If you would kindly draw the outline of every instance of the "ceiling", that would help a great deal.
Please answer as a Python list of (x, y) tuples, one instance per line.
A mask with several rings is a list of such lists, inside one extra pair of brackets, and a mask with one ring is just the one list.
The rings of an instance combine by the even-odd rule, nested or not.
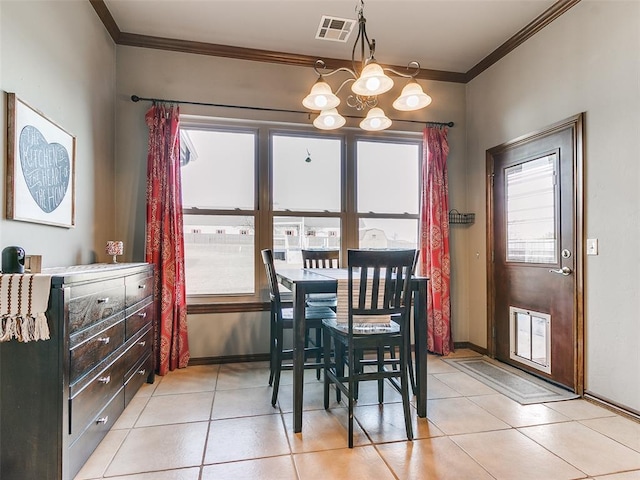
[[(356, 8), (360, 0), (90, 0), (100, 15), (98, 4), (106, 7), (116, 25), (111, 28), (112, 37), (122, 33), (123, 44), (136, 44), (125, 40), (128, 34), (270, 51), (329, 59), (350, 60), (357, 29), (346, 43), (315, 39), (321, 17), (325, 15), (357, 20)], [(507, 42), (513, 43), (519, 32), (536, 24), (543, 12), (550, 22), (554, 17), (548, 13), (560, 4), (576, 4), (577, 0), (420, 0), (366, 0), (364, 7), (368, 37), (376, 40), (376, 60), (385, 65), (405, 66), (412, 60), (418, 61), (422, 69), (467, 73)]]

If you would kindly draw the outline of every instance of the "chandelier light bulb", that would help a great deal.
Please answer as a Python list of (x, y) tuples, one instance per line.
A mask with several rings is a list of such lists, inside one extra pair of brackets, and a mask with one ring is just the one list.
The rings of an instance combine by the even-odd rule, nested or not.
[(339, 128), (346, 123), (346, 119), (340, 115), (336, 108), (331, 108), (333, 109), (323, 110), (317, 118), (313, 121), (314, 127), (324, 130), (331, 130)]
[(432, 101), (431, 97), (423, 92), (422, 87), (415, 80), (411, 80), (403, 89), (400, 96), (393, 103), (394, 108), (401, 111), (411, 111), (423, 108), (429, 105)]
[(352, 88), (353, 93), (364, 96), (371, 96), (383, 94), (391, 89), (394, 83), (392, 79), (385, 74), (381, 66), (374, 62), (372, 62), (365, 66), (361, 73), (359, 78), (353, 83)]
[(384, 130), (390, 127), (393, 122), (387, 117), (382, 109), (378, 107), (371, 109), (368, 113), (365, 119), (361, 121), (360, 126), (363, 130), (372, 131), (379, 131)]
[(329, 84), (324, 81), (321, 76), (313, 86), (309, 94), (302, 100), (303, 106), (311, 110), (322, 110), (334, 108), (338, 106), (341, 100), (333, 93)]
[(370, 91), (375, 91), (379, 88), (381, 83), (379, 79), (377, 77), (373, 77), (366, 80), (366, 88)]

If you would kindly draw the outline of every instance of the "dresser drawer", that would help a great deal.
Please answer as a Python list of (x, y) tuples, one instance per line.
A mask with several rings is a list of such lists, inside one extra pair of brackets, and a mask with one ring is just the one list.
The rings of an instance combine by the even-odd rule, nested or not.
[(132, 338), (138, 332), (151, 323), (153, 318), (154, 304), (151, 298), (149, 298), (145, 306), (127, 316), (125, 329), (126, 339)]
[(82, 390), (70, 399), (69, 413), (70, 415), (70, 432), (72, 442), (83, 431), (88, 424), (118, 392), (118, 390), (122, 387), (126, 371), (122, 357), (103, 370), (98, 373)]
[(74, 477), (100, 442), (108, 432), (124, 409), (124, 387), (122, 387), (116, 396), (109, 402), (107, 406), (94, 417), (87, 428), (75, 442), (71, 446), (69, 450), (69, 467), (70, 479)]
[(153, 276), (149, 275), (149, 271), (136, 275), (129, 276), (126, 280), (126, 307), (130, 307), (143, 300), (148, 297), (152, 296), (153, 282)]
[(117, 349), (124, 344), (125, 322), (121, 320), (80, 343), (70, 350), (69, 379), (70, 384), (72, 384), (97, 365)]
[(115, 279), (97, 283), (72, 287), (70, 293), (68, 321), (69, 329), (70, 334), (83, 329), (90, 325), (124, 310), (125, 306), (125, 287), (123, 279)]
[(125, 368), (125, 372), (130, 371), (139, 360), (147, 355), (152, 351), (153, 333), (153, 329), (149, 328), (131, 341), (132, 343), (123, 356)]
[(137, 365), (126, 374), (125, 383), (125, 406), (128, 405), (131, 400), (142, 385), (148, 378), (153, 368), (153, 358), (150, 353), (141, 363)]

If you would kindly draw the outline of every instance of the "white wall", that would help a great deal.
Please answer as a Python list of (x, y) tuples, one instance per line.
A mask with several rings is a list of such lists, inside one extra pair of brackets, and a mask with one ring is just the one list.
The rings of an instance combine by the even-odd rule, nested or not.
[[(116, 141), (117, 174), (117, 236), (133, 247), (130, 259), (141, 260), (144, 256), (144, 240), (146, 161), (148, 131), (144, 121), (144, 114), (150, 106), (149, 102), (134, 103), (129, 99), (132, 94), (144, 97), (296, 110), (302, 110), (301, 101), (317, 78), (311, 67), (296, 67), (131, 47), (117, 46), (117, 122)], [(268, 315), (264, 313), (249, 313), (240, 315), (190, 315), (188, 320), (192, 358), (268, 352)], [(466, 202), (465, 175), (465, 128), (464, 85), (440, 82), (420, 81), (433, 99), (432, 105), (408, 117), (395, 114), (392, 118), (408, 118), (423, 121), (454, 121), (456, 125), (450, 131), (451, 152), (449, 157), (451, 206), (462, 211)], [(181, 113), (220, 117), (241, 118), (311, 124), (307, 114), (281, 114), (221, 108), (181, 105)], [(456, 276), (457, 283), (453, 286), (454, 319), (466, 316), (462, 301), (457, 299), (466, 293), (465, 275)], [(463, 252), (459, 232), (453, 232), (452, 237), (453, 264), (456, 269), (457, 255)], [(465, 339), (464, 322), (453, 323), (455, 338)], [(405, 131), (422, 131), (423, 125), (394, 123)], [(399, 81), (398, 94), (403, 85)], [(385, 111), (393, 111), (388, 105)]]
[(0, 247), (19, 245), (25, 248), (27, 254), (41, 254), (44, 267), (74, 265), (106, 260), (104, 245), (114, 232), (114, 191), (113, 162), (114, 146), (115, 46), (89, 2), (68, 1), (0, 1), (0, 112), (0, 121), (3, 180), (0, 184), (0, 197), (4, 200), (6, 193), (6, 92), (13, 92), (77, 137), (75, 184), (76, 188), (75, 227), (70, 229), (10, 220), (3, 214), (0, 223)]
[(600, 255), (585, 257), (586, 387), (589, 392), (640, 412), (640, 323), (638, 319), (640, 307), (640, 170), (638, 156), (640, 147), (640, 1), (583, 1), (467, 85), (467, 117), (468, 187), (470, 204), (481, 206), (475, 225), (470, 229), (467, 250), (469, 281), (469, 309), (474, 313), (469, 325), (469, 341), (486, 347), (486, 276), (485, 153), (488, 149), (581, 112), (586, 112), (585, 155), (585, 238), (599, 238)]

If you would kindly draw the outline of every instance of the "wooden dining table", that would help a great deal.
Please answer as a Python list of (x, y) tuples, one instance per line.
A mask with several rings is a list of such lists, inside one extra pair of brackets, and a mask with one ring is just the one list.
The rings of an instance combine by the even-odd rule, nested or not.
[[(305, 307), (307, 294), (314, 293), (336, 293), (338, 280), (348, 280), (348, 269), (310, 269), (298, 268), (296, 269), (278, 269), (276, 273), (279, 282), (292, 292), (293, 312), (293, 399), (294, 433), (302, 432), (304, 372), (305, 324)], [(417, 413), (419, 417), (426, 417), (427, 389), (427, 305), (427, 284), (428, 278), (415, 276), (412, 279), (415, 350), (416, 399)]]

